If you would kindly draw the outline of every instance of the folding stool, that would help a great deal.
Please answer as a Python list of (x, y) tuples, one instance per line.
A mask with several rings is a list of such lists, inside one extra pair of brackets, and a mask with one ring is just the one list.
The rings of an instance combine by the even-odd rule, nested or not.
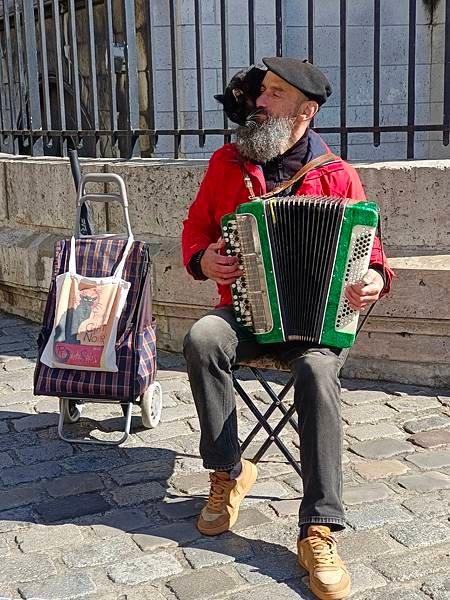
[[(285, 372), (290, 372), (289, 364), (281, 362), (277, 357), (269, 355), (254, 360), (242, 361), (234, 366), (232, 374), (234, 388), (245, 404), (255, 416), (257, 423), (240, 446), (243, 453), (262, 428), (267, 432), (267, 438), (263, 443), (251, 460), (255, 463), (259, 462), (272, 444), (276, 445), (300, 477), (302, 476), (301, 469), (298, 461), (293, 456), (279, 436), (288, 422), (299, 436), (298, 424), (294, 416), (296, 411), (294, 402), (287, 406), (284, 399), (294, 383), (294, 376), (291, 377), (278, 394), (271, 387), (265, 377), (262, 370), (273, 369)], [(254, 375), (269, 396), (272, 402), (267, 410), (262, 414), (236, 377), (235, 371), (241, 368), (248, 368)], [(282, 417), (273, 429), (267, 421), (277, 408), (282, 413)]]

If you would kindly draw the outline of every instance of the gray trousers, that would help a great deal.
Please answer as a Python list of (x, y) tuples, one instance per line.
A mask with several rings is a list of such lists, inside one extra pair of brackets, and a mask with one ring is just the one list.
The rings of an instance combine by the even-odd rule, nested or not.
[(199, 418), (201, 431), (200, 452), (205, 469), (226, 470), (232, 468), (240, 459), (240, 453), (235, 397), (231, 374), (231, 367), (241, 360), (259, 357), (266, 353), (277, 354), (279, 358), (289, 364), (295, 379), (294, 400), (298, 416), (300, 436), (300, 455), (304, 493), (299, 512), (299, 524), (315, 523), (330, 524), (334, 530), (343, 529), (345, 521), (342, 500), (342, 434), (339, 373), (348, 354), (348, 350), (293, 342), (267, 345), (257, 343), (254, 337), (236, 322), (231, 306), (214, 310), (195, 323), (184, 339), (184, 355), (186, 360), (190, 384)]

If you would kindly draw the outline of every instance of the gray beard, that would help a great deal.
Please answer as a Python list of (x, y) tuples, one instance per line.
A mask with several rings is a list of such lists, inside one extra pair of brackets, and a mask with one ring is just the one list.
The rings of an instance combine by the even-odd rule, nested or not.
[(236, 131), (237, 137), (236, 146), (241, 155), (246, 159), (258, 162), (264, 163), (272, 159), (280, 154), (280, 148), (284, 147), (288, 148), (294, 125), (295, 119), (290, 117), (270, 117), (260, 124), (254, 122), (250, 122), (244, 126), (238, 127)]

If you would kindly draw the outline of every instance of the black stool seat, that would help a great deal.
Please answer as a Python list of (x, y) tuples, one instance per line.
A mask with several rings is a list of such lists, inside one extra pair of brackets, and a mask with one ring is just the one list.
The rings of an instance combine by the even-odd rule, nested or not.
[[(233, 367), (233, 384), (235, 390), (256, 418), (257, 423), (240, 446), (243, 453), (261, 429), (265, 430), (268, 436), (251, 460), (255, 463), (259, 462), (270, 446), (274, 443), (279, 449), (297, 473), (301, 476), (301, 471), (299, 463), (293, 456), (279, 436), (284, 427), (289, 423), (298, 435), (299, 433), (298, 425), (294, 417), (295, 409), (294, 403), (287, 403), (284, 399), (294, 383), (293, 375), (277, 394), (264, 376), (264, 370), (290, 371), (289, 365), (273, 355), (267, 355), (260, 358), (246, 361), (241, 361)], [(271, 399), (271, 403), (268, 409), (263, 413), (259, 410), (249, 395), (244, 389), (236, 376), (234, 371), (241, 368), (249, 368)], [(275, 428), (269, 424), (268, 420), (277, 408), (283, 414)]]

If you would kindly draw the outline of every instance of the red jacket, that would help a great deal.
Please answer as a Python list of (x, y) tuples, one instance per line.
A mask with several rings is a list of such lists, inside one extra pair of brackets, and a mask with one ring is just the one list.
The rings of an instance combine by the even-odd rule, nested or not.
[[(206, 172), (196, 197), (189, 210), (187, 218), (183, 223), (182, 242), (183, 261), (189, 272), (188, 264), (192, 256), (200, 250), (207, 248), (209, 244), (217, 241), (221, 235), (220, 221), (224, 215), (234, 212), (237, 206), (247, 201), (249, 196), (237, 158), (237, 153), (234, 144), (225, 144), (212, 155)], [(334, 196), (362, 200), (366, 198), (362, 185), (354, 168), (336, 156), (336, 161), (310, 171), (305, 177), (296, 195), (321, 196)], [(386, 258), (382, 253), (379, 241), (376, 237), (369, 264), (382, 267), (384, 260), (386, 284), (382, 294), (389, 292), (393, 273), (387, 265)], [(262, 170), (257, 164), (247, 161), (245, 167), (251, 179), (255, 195), (260, 195), (266, 193), (266, 186)], [(325, 153), (328, 149), (318, 134), (310, 131), (312, 144), (318, 152), (309, 152), (308, 161), (320, 153)], [(230, 286), (217, 284), (221, 302), (216, 306), (232, 305)]]

